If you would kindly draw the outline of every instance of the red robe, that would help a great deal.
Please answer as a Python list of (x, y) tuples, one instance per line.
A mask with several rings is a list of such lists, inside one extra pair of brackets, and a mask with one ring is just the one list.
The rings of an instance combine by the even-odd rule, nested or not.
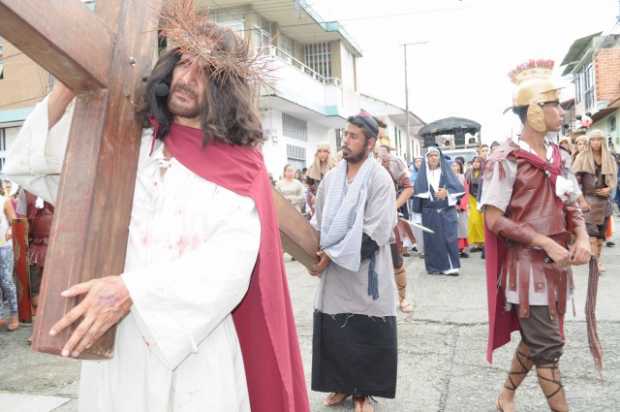
[(188, 169), (207, 180), (243, 196), (252, 198), (256, 205), (261, 226), (261, 235), (258, 256), (247, 293), (233, 314), (243, 356), (252, 412), (310, 412), (309, 403), (295, 323), (292, 311), (283, 258), (283, 253), (276, 213), (273, 203), (271, 186), (261, 152), (255, 148), (226, 144), (213, 139), (205, 148), (202, 143), (203, 135), (201, 130), (173, 124), (165, 140), (166, 147), (173, 156)]

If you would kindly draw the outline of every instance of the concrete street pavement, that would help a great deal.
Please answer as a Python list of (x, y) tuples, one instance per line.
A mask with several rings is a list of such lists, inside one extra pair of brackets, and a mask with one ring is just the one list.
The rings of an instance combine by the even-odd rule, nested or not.
[[(487, 364), (484, 358), (487, 331), (486, 294), (483, 263), (478, 253), (463, 261), (462, 275), (456, 278), (425, 275), (422, 260), (416, 257), (406, 258), (409, 281), (408, 293), (416, 308), (411, 316), (399, 315), (399, 374), (396, 400), (379, 399), (376, 412), (492, 412), (497, 394), (504, 380), (517, 339), (496, 352), (494, 365)], [(620, 410), (620, 312), (618, 304), (620, 297), (620, 244), (614, 248), (606, 248), (604, 260), (608, 270), (601, 279), (598, 303), (599, 332), (605, 353), (604, 381), (598, 380), (588, 348), (583, 311), (585, 300), (586, 268), (577, 269), (575, 275), (577, 290), (575, 301), (578, 316), (568, 316), (566, 327), (568, 341), (562, 361), (562, 372), (572, 411), (601, 412)], [(63, 412), (76, 411), (79, 371), (77, 362), (31, 352), (25, 342), (31, 328), (25, 327), (14, 333), (0, 332), (0, 411), (41, 412), (52, 410)], [(308, 383), (311, 369), (312, 306), (316, 281), (297, 263), (287, 258), (287, 268)], [(549, 410), (532, 373), (520, 388), (517, 398), (519, 412), (529, 412)], [(350, 400), (343, 407), (329, 408), (322, 406), (323, 393), (310, 392), (312, 412), (337, 412), (353, 410)]]

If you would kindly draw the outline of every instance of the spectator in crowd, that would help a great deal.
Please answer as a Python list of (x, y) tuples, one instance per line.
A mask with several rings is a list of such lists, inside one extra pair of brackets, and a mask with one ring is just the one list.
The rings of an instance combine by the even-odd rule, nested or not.
[(478, 251), (483, 252), (484, 240), (484, 219), (482, 214), (479, 210), (478, 206), (481, 190), (483, 170), (482, 172), (483, 159), (480, 157), (475, 157), (472, 162), (472, 168), (467, 172), (465, 176), (468, 186), (469, 193), (468, 200), (468, 241), (471, 246), (471, 251), (476, 252)]
[(305, 181), (307, 188), (306, 202), (309, 207), (308, 214), (311, 217), (314, 213), (317, 191), (320, 183), (328, 172), (335, 167), (337, 161), (332, 155), (332, 149), (328, 142), (321, 142), (317, 146), (313, 163), (307, 171)]
[(305, 204), (305, 197), (304, 193), (305, 189), (303, 184), (295, 178), (296, 170), (292, 165), (288, 164), (284, 167), (283, 178), (279, 180), (276, 185), (276, 189), (302, 214)]
[[(3, 206), (3, 211), (0, 215), (0, 318), (0, 328), (6, 327), (10, 331), (15, 331), (19, 326), (17, 295), (16, 288), (13, 276), (13, 250), (11, 237), (11, 223), (16, 217), (13, 205), (10, 198), (11, 190), (10, 182), (4, 181), (4, 188), (0, 188), (0, 201)], [(5, 315), (4, 300), (8, 303), (8, 316)], [(8, 323), (4, 318), (8, 317)]]
[(468, 258), (469, 254), (467, 253), (468, 243), (467, 237), (468, 231), (468, 187), (464, 174), (463, 161), (458, 157), (452, 162), (451, 166), (452, 170), (465, 189), (465, 193), (459, 200), (456, 206), (458, 218), (458, 241), (459, 253), (461, 258)]
[(584, 214), (587, 229), (590, 239), (592, 254), (598, 258), (599, 269), (600, 273), (605, 270), (601, 260), (602, 247), (606, 238), (608, 226), (612, 213), (611, 196), (617, 185), (618, 168), (615, 159), (609, 151), (606, 138), (602, 131), (596, 129), (587, 133), (588, 145), (585, 150), (578, 155), (573, 164), (573, 170), (585, 199)]
[(482, 162), (486, 161), (488, 156), (490, 152), (490, 149), (488, 145), (486, 144), (481, 144), (478, 149), (478, 156), (484, 161)]

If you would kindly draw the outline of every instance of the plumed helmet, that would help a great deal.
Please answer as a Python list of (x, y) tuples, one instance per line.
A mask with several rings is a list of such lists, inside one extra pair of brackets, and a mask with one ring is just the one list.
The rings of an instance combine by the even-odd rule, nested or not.
[(528, 107), (527, 120), (529, 126), (540, 132), (546, 131), (542, 106), (545, 103), (559, 100), (561, 87), (555, 82), (552, 75), (554, 64), (553, 60), (544, 60), (531, 60), (526, 63), (520, 65), (510, 72), (509, 76), (517, 88), (513, 97), (513, 107)]

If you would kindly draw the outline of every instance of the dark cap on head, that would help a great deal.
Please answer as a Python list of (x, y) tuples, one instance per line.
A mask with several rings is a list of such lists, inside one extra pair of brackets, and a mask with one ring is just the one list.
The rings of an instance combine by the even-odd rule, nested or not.
[(379, 126), (377, 122), (373, 116), (369, 113), (365, 111), (361, 111), (358, 115), (351, 116), (346, 120), (350, 123), (362, 129), (368, 138), (377, 138), (379, 131)]

